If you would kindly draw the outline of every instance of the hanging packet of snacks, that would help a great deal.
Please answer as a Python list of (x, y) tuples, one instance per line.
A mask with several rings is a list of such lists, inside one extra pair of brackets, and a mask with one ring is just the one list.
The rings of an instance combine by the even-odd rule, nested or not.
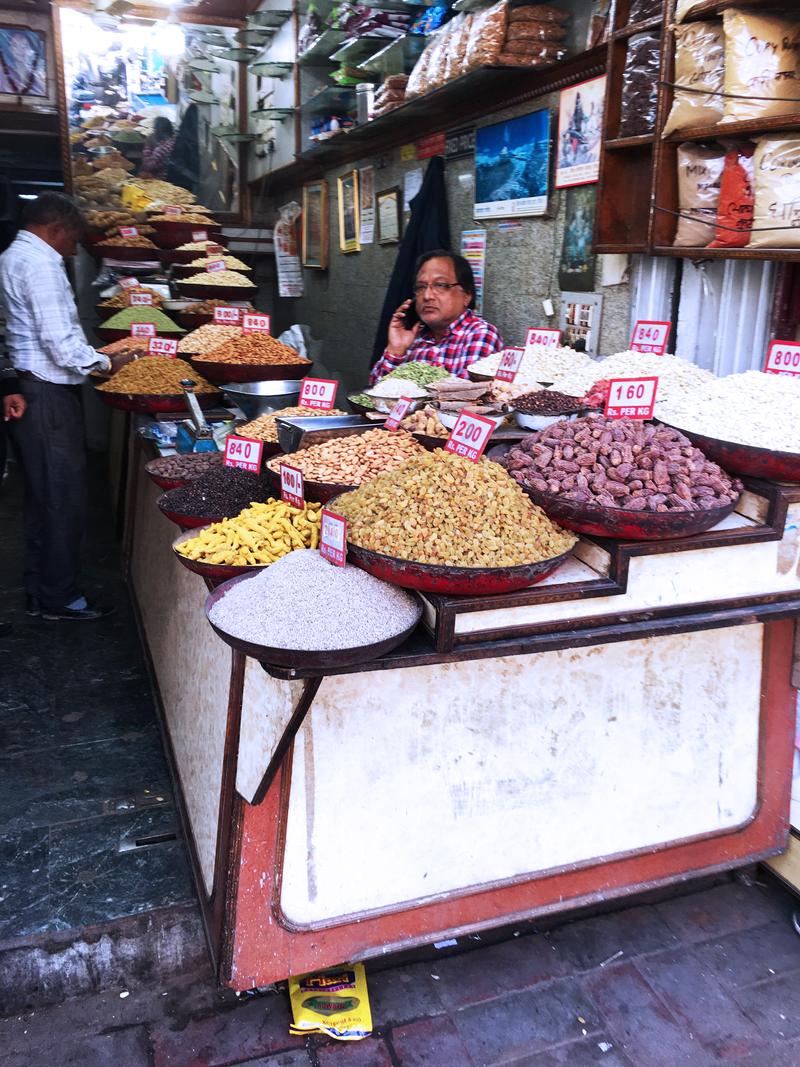
[(303, 297), (304, 286), (297, 239), (297, 221), (301, 213), (301, 207), (293, 201), (279, 208), (279, 218), (274, 228), (274, 244), (280, 297)]
[(725, 38), (725, 97), (723, 122), (754, 120), (797, 113), (800, 104), (800, 22), (796, 14), (770, 14), (751, 11), (726, 10), (723, 14)]
[(687, 247), (706, 247), (715, 236), (715, 226), (720, 197), (720, 187), (726, 151), (720, 146), (706, 146), (690, 142), (679, 145), (677, 153), (678, 177), (678, 197), (680, 216), (673, 245)]
[(629, 40), (625, 65), (623, 73), (619, 133), (620, 137), (637, 136), (649, 134), (655, 129), (661, 53), (661, 35), (650, 32), (633, 35)]
[[(725, 72), (724, 34), (721, 22), (696, 22), (677, 27), (675, 31), (675, 86), (685, 86), (687, 91), (676, 88), (672, 107), (662, 133), (663, 137), (694, 127), (714, 125), (722, 119), (724, 107), (723, 93)], [(709, 95), (697, 91), (706, 90)]]
[(754, 160), (755, 186), (755, 199), (752, 234), (748, 246), (752, 248), (800, 247), (800, 136), (776, 135), (758, 139)]
[(754, 158), (755, 144), (743, 142), (730, 149), (726, 154), (721, 182), (716, 234), (709, 247), (716, 248), (745, 247), (750, 239), (753, 222), (755, 193), (754, 186)]

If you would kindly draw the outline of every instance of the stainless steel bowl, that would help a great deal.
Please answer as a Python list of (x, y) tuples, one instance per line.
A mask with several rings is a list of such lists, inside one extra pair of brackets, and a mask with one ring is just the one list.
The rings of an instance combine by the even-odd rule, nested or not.
[(222, 388), (227, 397), (238, 406), (249, 419), (253, 419), (263, 414), (267, 414), (288, 406), (296, 406), (301, 386), (301, 380), (277, 380), (246, 383), (227, 383)]
[(377, 428), (377, 424), (358, 415), (345, 416), (316, 416), (308, 417), (294, 416), (277, 419), (276, 423), (279, 443), (284, 452), (289, 453), (318, 444), (333, 438), (363, 433), (368, 430)]

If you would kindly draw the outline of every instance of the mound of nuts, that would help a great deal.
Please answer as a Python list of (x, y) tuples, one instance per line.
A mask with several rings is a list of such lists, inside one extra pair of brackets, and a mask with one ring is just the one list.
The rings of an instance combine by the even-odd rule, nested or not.
[(397, 469), (383, 473), (354, 491), (343, 495), (336, 503), (336, 510), (348, 519), (348, 540), (359, 546), (394, 557), (429, 564), (482, 568), (519, 566), (551, 559), (570, 550), (578, 538), (553, 522), (522, 491), (498, 465), (484, 458), (477, 463), (440, 449), (419, 454)]
[(306, 364), (310, 365), (310, 361), (300, 355), (296, 350), (267, 334), (261, 333), (244, 334), (236, 327), (237, 336), (216, 348), (209, 357), (214, 362), (238, 364)]
[(298, 406), (291, 406), (268, 414), (264, 414), (237, 428), (238, 435), (270, 443), (278, 443), (278, 436), (276, 420), (280, 418), (305, 417), (317, 417), (324, 416), (331, 417), (347, 415), (346, 412), (336, 409), (321, 410)]
[(108, 381), (98, 386), (98, 390), (114, 393), (145, 395), (181, 395), (183, 391), (181, 384), (181, 379), (192, 379), (196, 384), (195, 393), (217, 393), (218, 389), (200, 375), (185, 360), (160, 356), (148, 356), (125, 365)]
[(557, 494), (568, 500), (605, 507), (648, 512), (693, 511), (722, 507), (737, 499), (742, 490), (742, 484), (704, 456), (684, 435), (669, 427), (632, 420), (611, 420), (592, 415), (575, 421), (563, 420), (528, 436), (506, 454), (501, 463), (520, 485), (544, 494)]
[(281, 463), (287, 463), (300, 470), (307, 481), (346, 486), (355, 486), (374, 478), (382, 472), (398, 467), (411, 457), (425, 450), (411, 435), (401, 431), (389, 434), (380, 428), (360, 434), (336, 438), (291, 454), (277, 456), (267, 461), (267, 468), (279, 474)]
[(178, 352), (182, 354), (201, 355), (210, 353), (217, 349), (224, 343), (242, 335), (241, 327), (221, 324), (205, 324), (186, 335), (179, 343)]

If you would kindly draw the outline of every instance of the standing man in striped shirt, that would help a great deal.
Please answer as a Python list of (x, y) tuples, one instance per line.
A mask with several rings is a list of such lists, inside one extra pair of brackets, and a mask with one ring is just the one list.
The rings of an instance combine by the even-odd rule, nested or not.
[(465, 377), (468, 365), (503, 348), (502, 338), (496, 328), (474, 312), (475, 286), (472, 269), (465, 257), (443, 250), (423, 254), (416, 263), (413, 297), (401, 304), (390, 320), (387, 345), (382, 357), (373, 368), (369, 379), (372, 384), (404, 363), (423, 362), (446, 370), (455, 376)]
[(8, 424), (18, 450), (25, 483), (25, 581), (27, 613), (51, 620), (93, 620), (112, 610), (89, 605), (78, 583), (80, 543), (86, 521), (86, 456), (80, 386), (90, 371), (115, 369), (108, 358), (99, 354), (86, 342), (63, 261), (75, 255), (85, 222), (72, 199), (57, 193), (45, 193), (25, 206), (20, 233), (0, 258), (0, 307), (5, 314), (8, 355), (17, 373), (26, 408), (21, 418)]

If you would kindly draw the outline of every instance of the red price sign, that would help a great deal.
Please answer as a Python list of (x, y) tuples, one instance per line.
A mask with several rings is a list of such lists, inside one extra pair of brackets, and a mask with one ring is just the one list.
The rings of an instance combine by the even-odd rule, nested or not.
[(344, 566), (346, 559), (346, 539), (347, 523), (345, 518), (324, 508), (321, 515), (320, 554), (327, 560), (337, 566)]
[(480, 415), (462, 411), (445, 445), (445, 450), (467, 458), (474, 462), (479, 460), (496, 425), (492, 420)]
[(178, 344), (177, 340), (166, 338), (152, 337), (149, 342), (148, 349), (148, 354), (175, 358), (177, 354)]
[(242, 317), (242, 309), (234, 307), (215, 307), (213, 320), (215, 324), (232, 325), (240, 325)]
[(263, 442), (230, 434), (226, 440), (226, 444), (224, 456), (224, 465), (241, 469), (256, 473), (260, 473)]
[(121, 289), (126, 290), (138, 286), (139, 283), (137, 278), (133, 276), (127, 276), (127, 277), (119, 279), (117, 283)]
[(302, 382), (298, 403), (301, 406), (323, 410), (328, 410), (333, 408), (338, 385), (338, 381), (307, 377)]
[(223, 246), (216, 243), (212, 243), (207, 245), (206, 251), (208, 255), (220, 255), (224, 254), (225, 250)]
[(665, 355), (671, 327), (670, 322), (637, 320), (634, 329), (630, 346), (632, 351), (661, 355)]
[(137, 292), (130, 293), (129, 302), (130, 306), (153, 306), (153, 298), (151, 293)]
[(154, 323), (134, 322), (130, 328), (130, 337), (151, 338), (156, 337), (156, 327)]
[(529, 328), (526, 335), (525, 351), (530, 352), (533, 347), (556, 347), (560, 344), (561, 338), (561, 330), (549, 328)]
[(256, 313), (245, 313), (242, 318), (243, 333), (270, 333), (271, 325), (271, 320), (269, 315)]
[(199, 243), (208, 241), (208, 234), (207, 230), (193, 230), (191, 234), (192, 243), (193, 242)]
[(126, 238), (134, 237), (138, 236), (139, 232), (137, 227), (125, 226), (127, 227), (120, 227), (119, 232), (120, 236)]
[(304, 485), (302, 472), (298, 469), (286, 464), (280, 464), (281, 484), (281, 497), (283, 501), (295, 507), (303, 509), (305, 503), (304, 498)]
[(207, 272), (218, 272), (226, 270), (226, 265), (224, 260), (211, 260), (206, 262), (205, 268)]
[(649, 419), (653, 417), (653, 413), (658, 383), (658, 376), (628, 379), (610, 379), (604, 414), (606, 418), (615, 419), (620, 418)]
[(183, 208), (178, 205), (167, 205), (164, 209), (164, 213), (166, 216), (175, 217), (180, 216), (183, 212)]
[(495, 375), (495, 379), (504, 382), (513, 382), (518, 372), (525, 354), (525, 350), (521, 348), (507, 348), (502, 353), (498, 369)]
[(390, 413), (384, 424), (385, 428), (389, 430), (397, 430), (413, 404), (413, 399), (405, 397), (401, 397), (393, 407)]
[(767, 373), (788, 376), (800, 376), (800, 342), (790, 342), (773, 340), (769, 346), (763, 370)]

